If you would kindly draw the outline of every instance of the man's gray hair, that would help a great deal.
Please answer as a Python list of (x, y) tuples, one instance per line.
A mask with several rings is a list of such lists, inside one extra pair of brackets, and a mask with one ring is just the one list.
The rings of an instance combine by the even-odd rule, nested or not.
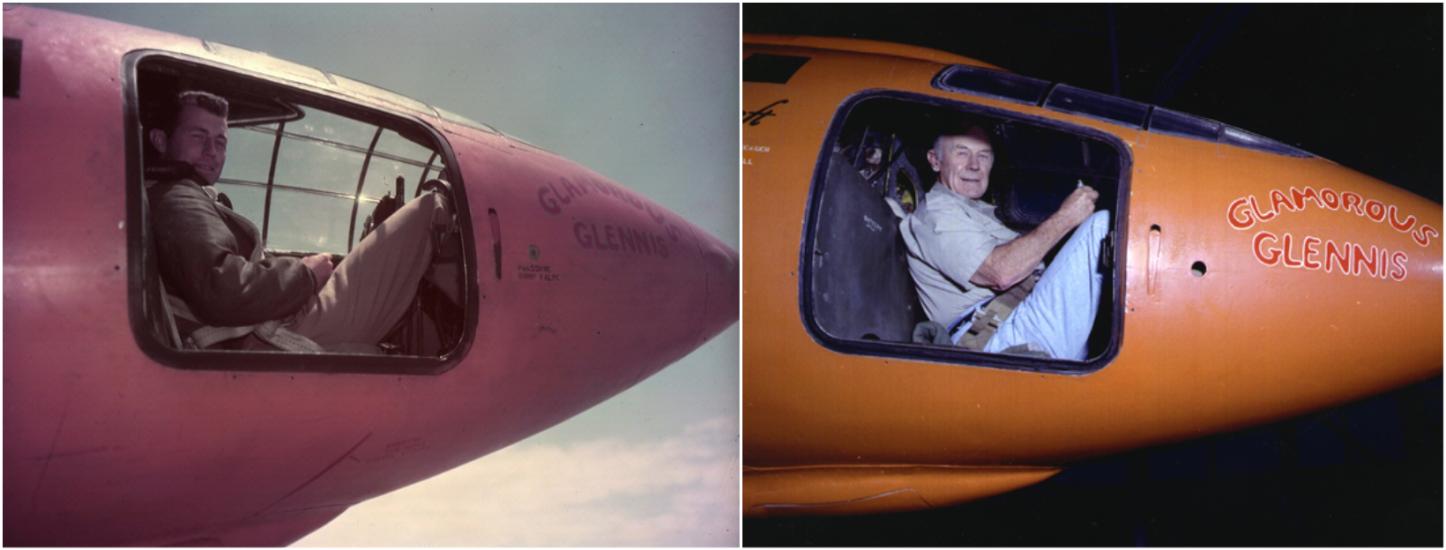
[(993, 135), (988, 126), (981, 124), (975, 123), (969, 125), (961, 132), (944, 131), (937, 135), (933, 143), (933, 148), (937, 149), (939, 146), (939, 140), (945, 137), (952, 136), (963, 136), (974, 135), (987, 141), (992, 144), (993, 140)]

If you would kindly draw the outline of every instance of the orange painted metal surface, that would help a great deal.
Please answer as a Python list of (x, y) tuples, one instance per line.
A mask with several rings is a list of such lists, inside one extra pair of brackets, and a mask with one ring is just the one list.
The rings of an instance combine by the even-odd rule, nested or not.
[[(832, 50), (783, 45), (773, 37), (756, 44), (745, 34), (744, 56), (765, 51), (810, 58), (786, 84), (744, 82), (744, 111), (787, 99), (757, 124), (744, 123), (744, 223), (743, 448), (745, 502), (785, 499), (779, 483), (761, 481), (757, 468), (895, 464), (1044, 466), (1254, 425), (1354, 400), (1433, 376), (1441, 371), (1442, 262), (1440, 237), (1415, 242), (1422, 227), (1442, 228), (1442, 206), (1324, 159), (1290, 157), (1225, 145), (1139, 131), (1082, 116), (931, 88), (931, 81), (945, 64), (846, 51), (880, 51), (878, 44), (832, 39)], [(844, 100), (865, 90), (900, 90), (1068, 122), (1115, 135), (1129, 146), (1134, 161), (1125, 212), (1124, 317), (1120, 352), (1107, 366), (1088, 375), (1059, 375), (846, 354), (826, 349), (809, 335), (800, 314), (799, 247), (810, 186), (829, 123)], [(1391, 217), (1374, 220), (1375, 202), (1365, 215), (1321, 206), (1322, 200), (1271, 209), (1272, 191), (1308, 188), (1379, 202), (1383, 212), (1393, 205), (1399, 223), (1414, 215), (1413, 231), (1393, 229)], [(1385, 276), (1352, 275), (1304, 266), (1323, 261), (1325, 242), (1387, 249)], [(1230, 205), (1242, 197), (1260, 204), (1262, 221), (1242, 230), (1232, 226)], [(792, 502), (823, 501), (840, 495), (801, 481), (792, 486)], [(871, 482), (854, 492), (853, 499), (885, 487)], [(1202, 277), (1191, 268), (1198, 262), (1206, 268)], [(1290, 249), (1276, 255), (1290, 233)], [(1314, 254), (1303, 248), (1311, 236)]]
[(781, 516), (823, 514), (838, 515), (919, 510), (953, 505), (1003, 493), (1048, 479), (1061, 470), (1053, 468), (884, 465), (859, 466), (786, 467), (780, 468), (745, 468), (745, 498), (742, 506), (748, 516)]

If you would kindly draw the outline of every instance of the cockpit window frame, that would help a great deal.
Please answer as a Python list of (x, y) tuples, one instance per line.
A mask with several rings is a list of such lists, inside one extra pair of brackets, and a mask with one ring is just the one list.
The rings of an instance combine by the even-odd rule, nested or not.
[(947, 68), (939, 73), (934, 80), (933, 85), (937, 89), (967, 93), (1029, 105), (1038, 105), (1049, 95), (1052, 85), (1047, 81), (1004, 71), (966, 65), (956, 65)]
[(1065, 84), (1056, 84), (1044, 100), (1043, 107), (1061, 112), (1081, 115), (1136, 129), (1144, 129), (1150, 117), (1153, 106), (1140, 102)]
[[(434, 376), (448, 372), (468, 356), (475, 341), (481, 305), (476, 249), (477, 229), (473, 223), (466, 188), (451, 145), (437, 128), (416, 114), (402, 111), (388, 112), (354, 101), (324, 89), (177, 52), (153, 49), (129, 51), (122, 59), (121, 72), (126, 158), (128, 309), (132, 335), (144, 353), (162, 365), (175, 369), (238, 372), (311, 372)], [(461, 229), (466, 300), (461, 339), (450, 352), (439, 357), (403, 356), (327, 352), (318, 354), (248, 350), (178, 350), (157, 337), (153, 309), (159, 295), (159, 273), (152, 273), (154, 261), (149, 222), (149, 207), (144, 198), (143, 150), (144, 145), (140, 111), (139, 68), (143, 62), (160, 59), (164, 63), (188, 66), (189, 70), (222, 73), (251, 87), (274, 88), (293, 98), (304, 98), (306, 102), (324, 110), (382, 127), (421, 132), (433, 143), (452, 189), (454, 206)]]
[[(965, 94), (1048, 108), (1059, 112), (1083, 116), (1130, 128), (1179, 137), (1213, 142), (1295, 158), (1315, 158), (1314, 154), (1270, 138), (1210, 119), (1118, 96), (1060, 83), (1054, 83), (1005, 71), (967, 65), (951, 65), (941, 70), (932, 81), (932, 88), (948, 92)], [(1189, 126), (1216, 126), (1216, 133), (1208, 136), (1196, 132), (1167, 129), (1170, 124), (1179, 129)], [(1168, 122), (1157, 130), (1155, 120), (1162, 112)], [(1004, 90), (1010, 88), (1034, 92), (1027, 94), (1011, 94)], [(1125, 116), (1129, 110), (1141, 111), (1137, 116)]]
[[(799, 311), (807, 332), (820, 345), (840, 353), (952, 364), (956, 365), (1074, 376), (1090, 375), (1109, 365), (1118, 354), (1124, 338), (1125, 286), (1129, 192), (1133, 162), (1132, 151), (1124, 141), (1110, 134), (1088, 127), (955, 99), (894, 90), (872, 89), (862, 91), (845, 98), (836, 111), (823, 140), (810, 184), (798, 262), (798, 281)], [(1111, 332), (1107, 345), (1098, 356), (1082, 361), (1048, 359), (971, 351), (959, 348), (900, 342), (841, 338), (830, 334), (814, 317), (814, 248), (820, 226), (821, 203), (828, 173), (830, 157), (854, 108), (864, 101), (882, 98), (900, 100), (997, 120), (1024, 123), (1100, 141), (1116, 150), (1120, 156), (1120, 174), (1111, 223), (1115, 249), (1110, 251), (1114, 273), (1112, 277)]]

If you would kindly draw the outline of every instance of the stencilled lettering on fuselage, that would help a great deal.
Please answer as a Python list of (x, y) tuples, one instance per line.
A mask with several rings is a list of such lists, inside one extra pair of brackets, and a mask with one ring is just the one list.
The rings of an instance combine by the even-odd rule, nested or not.
[(608, 220), (591, 220), (574, 216), (571, 228), (575, 241), (580, 248), (602, 252), (630, 254), (667, 259), (680, 241), (682, 231), (666, 215), (662, 208), (630, 191), (587, 176), (574, 179), (564, 177), (538, 186), (538, 204), (548, 215), (559, 215), (573, 205), (602, 196), (628, 205), (646, 214), (657, 226), (645, 227)]
[(741, 157), (743, 166), (750, 166), (754, 165), (755, 154), (766, 154), (771, 152), (771, 147), (767, 145), (754, 145), (744, 144), (742, 147), (742, 153)]
[(533, 263), (527, 264), (520, 264), (516, 266), (517, 278), (525, 281), (556, 282), (561, 280), (561, 275), (553, 271), (552, 267), (548, 265)]
[(617, 225), (593, 223), (577, 221), (572, 228), (578, 244), (585, 249), (622, 252), (665, 258), (669, 257), (668, 241), (662, 236), (649, 230)]
[[(1251, 252), (1260, 263), (1269, 267), (1285, 267), (1404, 282), (1409, 274), (1410, 257), (1407, 251), (1374, 244), (1334, 240), (1313, 235), (1262, 230), (1256, 232), (1251, 241)], [(1350, 191), (1340, 192), (1329, 188), (1293, 187), (1286, 189), (1271, 189), (1263, 201), (1252, 195), (1238, 197), (1229, 203), (1226, 213), (1227, 223), (1234, 229), (1244, 231), (1271, 221), (1284, 214), (1302, 211), (1311, 207), (1366, 218), (1376, 223), (1388, 225), (1421, 247), (1428, 247), (1441, 234), (1438, 229), (1419, 221), (1418, 217), (1404, 212), (1397, 206)]]

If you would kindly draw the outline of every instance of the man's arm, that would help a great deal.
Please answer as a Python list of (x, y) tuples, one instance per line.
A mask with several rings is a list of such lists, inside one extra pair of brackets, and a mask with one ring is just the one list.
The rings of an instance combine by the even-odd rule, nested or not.
[(248, 325), (286, 317), (303, 307), (315, 293), (318, 285), (310, 268), (295, 258), (269, 258), (252, 263), (209, 197), (194, 184), (182, 183), (159, 189), (154, 199), (152, 216), (161, 268), (170, 288), (188, 304), (202, 322), (220, 326)]
[(1093, 212), (1098, 192), (1089, 186), (1080, 186), (1065, 200), (1057, 211), (1032, 231), (994, 249), (970, 279), (971, 283), (1001, 291), (1010, 288), (1028, 276), (1054, 246)]

